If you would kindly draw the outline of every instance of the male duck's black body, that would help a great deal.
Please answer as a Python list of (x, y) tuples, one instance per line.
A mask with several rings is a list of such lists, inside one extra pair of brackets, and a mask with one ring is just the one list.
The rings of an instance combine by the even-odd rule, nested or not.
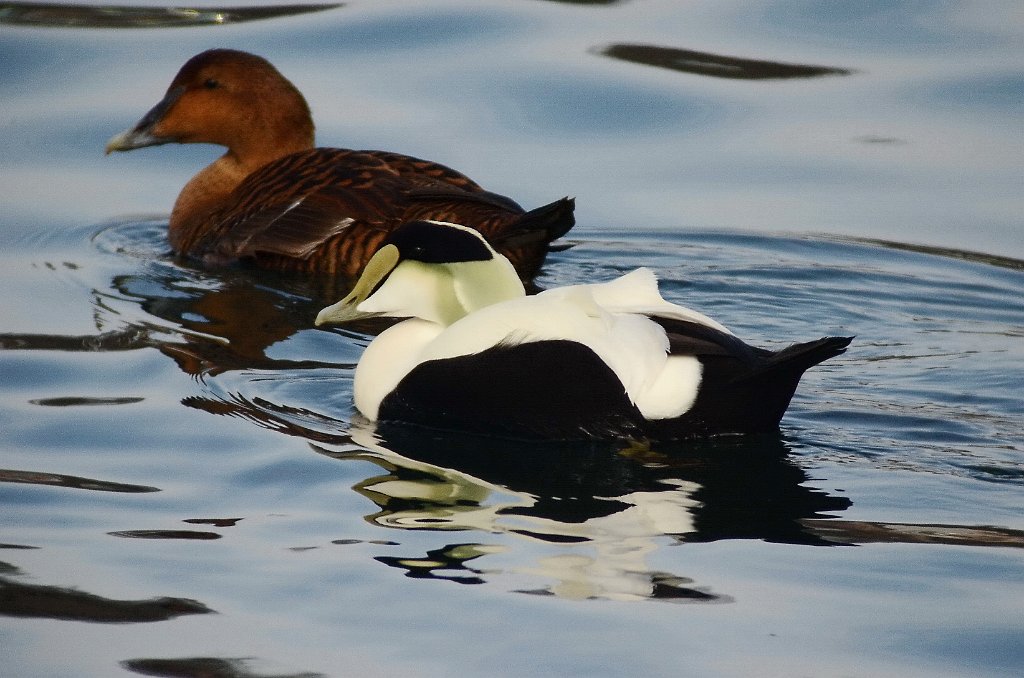
[(369, 419), (525, 439), (646, 438), (666, 440), (731, 433), (756, 433), (776, 430), (805, 369), (844, 352), (852, 338), (828, 337), (775, 352), (749, 346), (712, 319), (660, 299), (652, 275), (643, 268), (610, 283), (559, 288), (526, 298), (510, 265), (470, 228), (435, 222), (414, 222), (397, 230), (390, 243), (376, 255), (351, 295), (320, 313), (316, 322), (341, 322), (370, 314), (414, 318), (387, 330), (371, 344), (356, 370), (356, 407)]

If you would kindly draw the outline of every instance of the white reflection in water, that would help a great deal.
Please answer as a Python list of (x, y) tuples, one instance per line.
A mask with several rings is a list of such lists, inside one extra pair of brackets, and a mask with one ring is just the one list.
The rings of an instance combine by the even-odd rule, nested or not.
[[(354, 488), (384, 509), (368, 519), (382, 526), (402, 529), (473, 530), (483, 533), (509, 535), (546, 544), (559, 544), (560, 553), (509, 567), (509, 573), (536, 576), (553, 582), (543, 591), (567, 599), (643, 600), (658, 596), (657, 588), (667, 589), (667, 582), (684, 583), (690, 580), (652, 570), (646, 559), (661, 547), (667, 535), (684, 535), (695, 531), (693, 509), (701, 505), (692, 495), (700, 486), (696, 483), (678, 479), (661, 479), (666, 489), (655, 491), (636, 491), (612, 498), (622, 508), (575, 523), (523, 511), (537, 505), (537, 497), (493, 484), (456, 470), (439, 467), (404, 458), (382, 446), (368, 428), (354, 428), (351, 441), (374, 452), (380, 463), (422, 473), (422, 479), (369, 478)], [(473, 556), (505, 551), (507, 547), (475, 545)], [(393, 510), (386, 508), (393, 502), (404, 508)], [(697, 596), (701, 599), (721, 599), (717, 596)]]

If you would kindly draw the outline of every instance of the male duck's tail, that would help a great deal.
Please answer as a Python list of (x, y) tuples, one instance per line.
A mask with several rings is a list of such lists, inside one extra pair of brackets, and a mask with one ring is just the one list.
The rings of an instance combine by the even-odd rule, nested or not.
[(808, 369), (826, 360), (844, 353), (854, 337), (826, 337), (813, 341), (794, 344), (786, 348), (769, 355), (762, 368), (758, 370), (757, 375), (773, 372), (786, 372), (798, 376)]

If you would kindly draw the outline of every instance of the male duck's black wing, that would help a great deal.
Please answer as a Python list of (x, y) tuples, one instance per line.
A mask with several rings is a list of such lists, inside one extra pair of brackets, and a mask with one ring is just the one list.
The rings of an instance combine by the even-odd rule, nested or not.
[(751, 346), (732, 335), (698, 323), (657, 317), (651, 317), (667, 331), (671, 354), (695, 356), (702, 365), (701, 379), (695, 404), (680, 417), (670, 420), (649, 422), (648, 429), (652, 437), (671, 439), (725, 433), (758, 433), (776, 430), (806, 369), (844, 352), (853, 337), (826, 337), (818, 340), (796, 344), (779, 351), (772, 351)]
[(741, 364), (753, 367), (764, 352), (747, 344), (734, 335), (728, 333), (698, 322), (652, 315), (648, 317), (662, 327), (669, 339), (670, 353), (674, 355), (711, 356), (729, 356)]
[(715, 356), (735, 361), (741, 374), (736, 375), (745, 378), (755, 378), (766, 373), (782, 371), (800, 374), (811, 367), (845, 352), (853, 337), (826, 337), (814, 341), (798, 343), (777, 351), (773, 351), (748, 345), (736, 336), (697, 322), (666, 318), (658, 316), (648, 316), (665, 330), (669, 340), (671, 355), (691, 355), (699, 358)]

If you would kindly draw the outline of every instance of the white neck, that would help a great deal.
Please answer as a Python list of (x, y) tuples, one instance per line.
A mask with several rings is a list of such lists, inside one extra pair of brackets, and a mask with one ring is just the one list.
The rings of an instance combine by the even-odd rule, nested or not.
[(504, 301), (525, 296), (525, 289), (513, 266), (504, 256), (495, 254), (495, 258), (487, 261), (467, 262), (447, 265), (452, 272), (455, 295), (464, 311), (462, 315), (466, 315), (487, 306)]
[(491, 260), (445, 264), (426, 264), (411, 260), (404, 261), (395, 268), (377, 291), (359, 305), (359, 310), (394, 317), (415, 317), (446, 326), (477, 310), (502, 301), (525, 296), (525, 290), (510, 262), (499, 254)]

